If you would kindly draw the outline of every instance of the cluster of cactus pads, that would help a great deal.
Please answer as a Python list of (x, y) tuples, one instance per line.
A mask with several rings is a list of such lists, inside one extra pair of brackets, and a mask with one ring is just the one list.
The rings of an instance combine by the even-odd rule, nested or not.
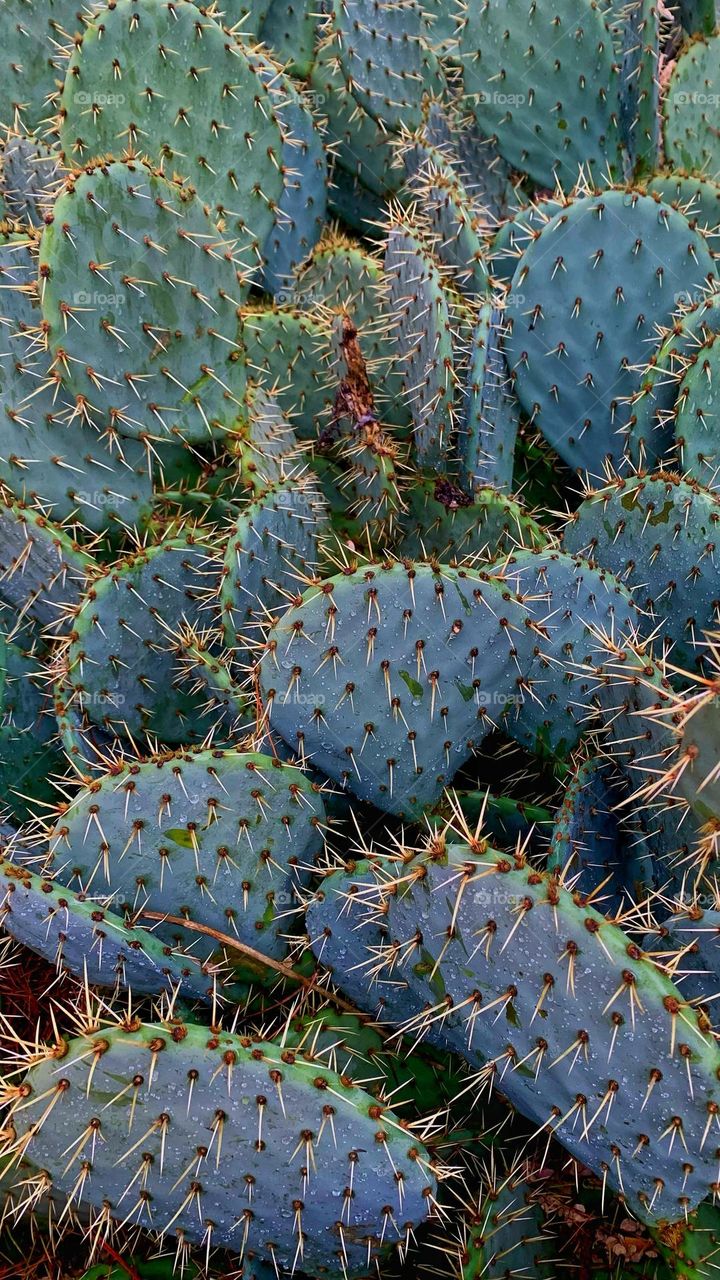
[(9, 1277), (390, 1280), (436, 1274), (451, 1280), (709, 1280), (720, 1268), (720, 17), (710, 0), (92, 0), (0, 0), (0, 1270)]

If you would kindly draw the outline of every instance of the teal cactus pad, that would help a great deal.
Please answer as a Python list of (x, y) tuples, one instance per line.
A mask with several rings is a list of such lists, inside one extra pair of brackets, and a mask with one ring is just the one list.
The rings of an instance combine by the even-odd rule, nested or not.
[[(402, 380), (394, 358), (392, 335), (392, 312), (381, 260), (358, 243), (331, 236), (321, 242), (296, 277), (292, 296), (311, 318), (322, 308), (328, 308), (335, 314), (343, 312), (348, 314), (357, 330), (361, 350), (368, 367), (379, 416), (384, 424), (404, 427), (409, 424), (410, 416), (402, 391)], [(326, 375), (326, 401), (330, 401), (339, 376), (337, 372), (338, 361), (335, 357)]]
[(650, 197), (620, 190), (609, 190), (577, 199), (554, 216), (524, 253), (513, 279), (507, 314), (511, 327), (505, 346), (521, 404), (569, 467), (586, 468), (594, 475), (602, 475), (603, 458), (621, 458), (629, 410), (623, 402), (639, 388), (648, 342), (658, 325), (666, 324), (679, 305), (678, 296), (694, 288), (699, 291), (715, 276), (713, 260), (702, 234), (691, 229), (682, 214)]
[(52, 701), (48, 689), (44, 688), (38, 655), (21, 644), (7, 641), (1, 660), (3, 668), (2, 708), (3, 718), (0, 727), (0, 791), (4, 807), (18, 824), (36, 816), (42, 806), (56, 802), (66, 771), (66, 764), (57, 741)]
[(720, 343), (717, 332), (713, 331), (708, 336), (704, 344), (695, 349), (679, 386), (675, 410), (675, 438), (683, 470), (691, 477), (713, 491), (720, 489), (720, 419), (718, 415), (717, 399), (720, 382)]
[(74, 37), (83, 32), (89, 11), (81, 0), (5, 0), (3, 7), (3, 47), (0, 65), (0, 122), (5, 128), (20, 127), (31, 132), (40, 127), (46, 128), (54, 112), (64, 76), (66, 63), (63, 51), (71, 46)]
[(546, 868), (561, 877), (566, 887), (590, 900), (595, 909), (608, 916), (615, 916), (630, 899), (625, 895), (626, 863), (630, 862), (629, 849), (625, 850), (618, 806), (624, 797), (618, 789), (612, 766), (597, 756), (581, 762), (569, 777), (551, 835)]
[[(508, 689), (514, 679), (513, 646), (524, 631), (525, 612), (520, 602), (503, 600), (502, 588), (454, 570), (441, 575), (422, 565), (411, 569), (399, 566), (364, 570), (326, 582), (323, 590), (311, 589), (302, 604), (290, 610), (269, 634), (270, 648), (263, 661), (260, 678), (272, 725), (293, 748), (309, 756), (317, 766), (356, 795), (393, 812), (416, 814), (439, 797), (443, 787), (491, 728), (480, 715), (476, 696), (480, 687)], [(483, 654), (482, 674), (475, 666), (471, 653)]]
[(676, 314), (669, 329), (664, 331), (659, 344), (642, 370), (640, 386), (631, 400), (631, 414), (628, 431), (628, 451), (636, 469), (652, 468), (671, 448), (674, 442), (674, 414), (681, 378), (688, 364), (711, 335), (720, 329), (720, 294), (703, 291), (699, 297), (687, 292), (682, 295), (682, 312)]
[(663, 919), (660, 938), (650, 947), (654, 956), (665, 964), (670, 975), (687, 1001), (702, 1007), (716, 1029), (719, 1019), (717, 995), (720, 988), (720, 913), (717, 909), (695, 906), (681, 907), (672, 915)]
[(459, 39), (466, 102), (484, 133), (495, 140), (502, 155), (512, 166), (526, 171), (538, 185), (553, 188), (558, 180), (565, 189), (575, 185), (581, 168), (597, 178), (621, 171), (619, 117), (619, 73), (613, 57), (612, 37), (601, 10), (587, 0), (557, 0), (552, 9), (524, 0), (509, 0), (502, 7), (484, 0), (466, 10)]
[[(395, 1115), (358, 1087), (313, 1064), (284, 1064), (279, 1047), (269, 1043), (248, 1046), (241, 1037), (180, 1023), (176, 1028), (147, 1024), (136, 1030), (113, 1028), (69, 1042), (59, 1078), (54, 1055), (32, 1067), (27, 1078), (29, 1106), (13, 1112), (17, 1135), (28, 1156), (51, 1174), (54, 1190), (74, 1200), (80, 1163), (87, 1160), (94, 1176), (84, 1180), (83, 1201), (100, 1208), (107, 1202), (111, 1216), (200, 1243), (210, 1234), (211, 1243), (235, 1249), (248, 1248), (272, 1266), (292, 1269), (301, 1231), (303, 1265), (310, 1270), (363, 1272), (367, 1260), (425, 1220), (436, 1185), (426, 1148), (405, 1131)], [(48, 1088), (59, 1093), (51, 1123), (42, 1123), (42, 1098)], [(126, 1191), (138, 1168), (142, 1174), (141, 1196)], [(71, 1143), (80, 1160), (68, 1166), (67, 1148)], [(307, 1160), (298, 1159), (297, 1146), (307, 1152)]]
[(666, 473), (617, 480), (605, 487), (590, 492), (565, 528), (564, 548), (612, 571), (627, 587), (644, 613), (640, 629), (657, 637), (657, 645), (666, 644), (671, 651), (671, 660), (692, 669), (703, 662), (706, 632), (716, 630), (720, 623), (716, 547), (720, 542), (720, 498), (697, 483)]
[(328, 530), (324, 504), (311, 475), (303, 479), (289, 478), (270, 489), (241, 512), (226, 542), (220, 599), (226, 643), (232, 649), (258, 645), (261, 627), (268, 625), (273, 617), (283, 612), (307, 589), (308, 581), (318, 575), (319, 553), (319, 537)]
[(648, 193), (658, 195), (663, 202), (669, 204), (683, 212), (691, 226), (696, 226), (703, 232), (712, 250), (717, 253), (720, 246), (720, 184), (701, 175), (672, 171), (657, 174), (643, 184)]
[(88, 407), (90, 417), (101, 430), (110, 425), (127, 436), (203, 441), (234, 424), (244, 388), (244, 368), (236, 341), (237, 307), (243, 295), (232, 243), (221, 238), (196, 198), (141, 165), (116, 163), (73, 177), (54, 206), (53, 220), (44, 231), (40, 252), (42, 314), (49, 327), (49, 342), (69, 387)]
[[(371, 915), (364, 904), (375, 900), (377, 890), (373, 862), (352, 863), (350, 870), (338, 869), (329, 874), (307, 904), (306, 925), (309, 943), (318, 961), (358, 1009), (364, 1010), (386, 1031), (388, 1024), (400, 1024), (408, 1014), (405, 982), (395, 982), (392, 975), (382, 970), (369, 971), (368, 957), (381, 954), (389, 939), (388, 929), (379, 915)], [(423, 1043), (447, 1051), (449, 1042), (439, 1021), (427, 1029)], [(362, 929), (353, 927), (361, 920)]]
[(57, 151), (38, 137), (11, 132), (3, 143), (0, 153), (0, 192), (4, 199), (9, 217), (31, 227), (42, 227), (45, 217), (51, 213), (54, 188), (60, 178), (60, 169)]
[(24, 233), (13, 233), (0, 237), (0, 331), (3, 343), (3, 350), (9, 352), (21, 336), (37, 327), (38, 313), (36, 308), (37, 294), (37, 263), (31, 239)]
[(119, 435), (114, 429), (103, 439), (94, 428), (78, 418), (75, 397), (69, 392), (46, 352), (24, 353), (20, 348), (0, 358), (0, 478), (19, 502), (35, 505), (54, 521), (76, 523), (93, 532), (119, 526), (143, 528), (149, 518), (152, 502), (152, 486), (147, 452), (142, 442)]
[(416, 1037), (436, 1025), (490, 1081), (493, 1077), (514, 1105), (622, 1194), (631, 1209), (644, 1219), (680, 1219), (713, 1189), (716, 1167), (715, 1142), (707, 1140), (719, 1096), (720, 1052), (695, 1011), (651, 960), (621, 929), (558, 885), (556, 879), (494, 851), (475, 853), (466, 845), (453, 845), (444, 856), (434, 849), (402, 867), (400, 882), (378, 873), (375, 894), (360, 894), (347, 906), (345, 933), (382, 910), (388, 941), (367, 956), (369, 999), (373, 999), (370, 973), (392, 978), (406, 1011), (400, 1027)]
[(656, 169), (660, 147), (660, 80), (661, 28), (660, 7), (652, 0), (631, 0), (621, 8), (620, 37), (622, 48), (619, 100), (619, 129), (623, 145), (627, 150), (629, 167), (635, 177)]
[(262, 286), (273, 295), (288, 288), (295, 270), (307, 257), (322, 235), (327, 210), (328, 163), (321, 131), (311, 109), (311, 98), (296, 88), (291, 80), (269, 59), (253, 50), (250, 63), (270, 92), (277, 118), (281, 125), (283, 137), (281, 164), (284, 181), (283, 190), (276, 208), (273, 227), (263, 245), (262, 254), (265, 265), (262, 274)]
[(242, 485), (257, 495), (282, 481), (296, 471), (301, 460), (299, 442), (291, 425), (286, 419), (276, 398), (261, 386), (250, 386), (246, 400), (246, 420), (233, 436), (229, 450), (232, 457), (237, 459), (238, 477)]
[(74, 617), (67, 647), (68, 683), (76, 711), (83, 713), (94, 723), (122, 734), (138, 735), (153, 734), (159, 741), (172, 744), (203, 739), (206, 729), (200, 711), (204, 699), (188, 691), (180, 678), (173, 649), (173, 637), (184, 624), (202, 628), (205, 621), (202, 603), (209, 589), (213, 566), (206, 549), (190, 535), (175, 537), (134, 554), (92, 581)]
[[(169, 755), (138, 764), (124, 764), (94, 781), (76, 797), (50, 833), (50, 862), (57, 879), (70, 887), (106, 898), (114, 910), (132, 915), (146, 910), (181, 918), (213, 929), (277, 958), (285, 954), (300, 889), (308, 881), (314, 857), (322, 845), (323, 801), (317, 790), (301, 771), (270, 756), (227, 749)], [(156, 934), (170, 945), (192, 944), (195, 955), (208, 957), (218, 946), (211, 936), (202, 936), (173, 923), (159, 923)]]
[(331, 357), (331, 340), (329, 326), (316, 316), (291, 307), (245, 310), (242, 316), (242, 340), (245, 348), (248, 377), (256, 382), (274, 397), (300, 440), (314, 439), (327, 418), (333, 397), (329, 384), (328, 368)]
[(711, 179), (720, 178), (720, 146), (717, 129), (717, 112), (720, 99), (720, 74), (718, 67), (719, 34), (712, 34), (707, 38), (699, 37), (689, 41), (678, 57), (663, 99), (665, 153), (670, 163), (679, 168), (698, 172)]
[[(355, 795), (391, 812), (410, 815), (437, 801), (444, 787), (488, 733), (499, 724), (528, 746), (559, 750), (579, 736), (575, 713), (581, 714), (566, 670), (570, 649), (577, 664), (595, 652), (598, 632), (630, 631), (635, 617), (628, 595), (608, 576), (553, 552), (520, 552), (507, 560), (483, 573), (405, 563), (358, 570), (315, 587), (271, 629), (259, 676), (272, 727), (294, 748)], [(564, 663), (553, 663), (553, 652), (564, 654)]]
[(413, 487), (406, 497), (407, 512), (400, 517), (396, 549), (402, 557), (453, 565), (496, 561), (504, 552), (513, 551), (522, 546), (538, 549), (546, 544), (547, 538), (540, 526), (522, 509), (521, 505), (491, 487), (478, 488), (471, 499), (442, 478), (436, 481), (424, 480)]
[(161, 942), (153, 932), (132, 926), (104, 905), (102, 897), (76, 893), (54, 880), (36, 874), (23, 864), (2, 859), (0, 863), (0, 926), (4, 932), (58, 968), (94, 985), (114, 989), (129, 987), (141, 994), (180, 993), (184, 998), (208, 1000), (212, 998), (213, 980), (210, 971), (205, 973), (197, 957), (191, 954), (184, 956)]
[(453, 165), (439, 149), (415, 142), (406, 153), (404, 159), (408, 169), (407, 200), (415, 200), (437, 259), (452, 270), (454, 287), (467, 296), (476, 300), (488, 295), (489, 288), (485, 238), (487, 231), (487, 217), (477, 212), (470, 196)]
[(260, 31), (260, 38), (271, 50), (273, 54), (289, 73), (303, 78), (309, 76), (313, 62), (320, 19), (316, 0), (270, 0)]
[(14, 610), (16, 619), (20, 622), (25, 616), (54, 632), (62, 625), (66, 610), (80, 603), (86, 584), (86, 578), (94, 568), (94, 563), (61, 527), (54, 525), (39, 512), (20, 504), (2, 501), (0, 509), (0, 598)]
[(493, 239), (488, 264), (491, 277), (500, 284), (510, 286), (522, 255), (546, 224), (563, 206), (565, 202), (557, 199), (539, 198), (537, 200), (516, 210), (502, 223)]
[[(365, 111), (352, 95), (338, 62), (337, 51), (332, 41), (319, 47), (311, 72), (308, 91), (315, 110), (325, 123), (327, 145), (335, 156), (342, 174), (357, 179), (369, 195), (387, 198), (399, 190), (404, 180), (404, 169), (397, 156), (393, 138), (384, 127)], [(356, 225), (351, 218), (345, 218), (351, 226)], [(334, 180), (338, 184), (342, 180), (339, 174)], [(332, 189), (328, 195), (333, 198)]]
[(334, 40), (333, 49), (343, 76), (356, 102), (369, 114), (391, 130), (412, 129), (421, 124), (423, 95), (442, 98), (447, 89), (442, 69), (434, 52), (431, 25), (417, 0), (336, 0), (333, 5), (331, 30)]
[[(274, 112), (270, 95), (252, 66), (242, 43), (228, 39), (219, 23), (199, 12), (191, 0), (119, 0), (91, 23), (70, 57), (61, 102), (61, 144), (69, 163), (84, 164), (110, 155), (119, 160), (131, 151), (189, 183), (226, 224), (226, 234), (237, 241), (237, 252), (248, 270), (261, 263), (261, 250), (271, 230), (282, 189), (282, 131)], [(172, 26), (172, 58), (166, 52), (169, 13)], [(236, 139), (236, 148), (228, 149), (228, 138)]]
[(328, 197), (328, 207), (333, 216), (340, 219), (356, 233), (369, 238), (376, 234), (378, 221), (384, 213), (384, 198), (365, 186), (356, 173), (349, 172), (339, 163), (334, 163), (331, 170)]
[(487, 486), (506, 491), (512, 489), (515, 444), (520, 422), (519, 405), (512, 386), (503, 347), (505, 330), (503, 310), (490, 300), (481, 306), (472, 341), (472, 348), (464, 393), (464, 403), (458, 434), (458, 448), (462, 478), (472, 492)]
[(453, 374), (456, 358), (453, 343), (453, 317), (440, 270), (430, 251), (408, 228), (398, 226), (391, 228), (387, 241), (384, 268), (387, 281), (388, 302), (392, 312), (392, 338), (396, 354), (395, 364), (402, 377), (403, 393), (411, 408), (416, 459), (421, 467), (442, 467), (452, 441), (455, 423), (454, 384)]
[(516, 200), (511, 171), (494, 144), (482, 133), (473, 119), (459, 109), (457, 103), (442, 103), (431, 100), (424, 109), (422, 126), (417, 132), (415, 141), (421, 153), (427, 148), (438, 149), (460, 178), (478, 217), (494, 229), (500, 220), (507, 217)]

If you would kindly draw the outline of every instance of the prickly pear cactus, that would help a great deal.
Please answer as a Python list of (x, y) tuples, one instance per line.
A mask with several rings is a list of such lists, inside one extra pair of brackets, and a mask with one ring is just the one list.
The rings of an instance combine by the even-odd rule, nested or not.
[[(104, 894), (119, 910), (158, 921), (157, 933), (169, 942), (195, 943), (195, 953), (208, 956), (217, 948), (216, 934), (231, 935), (275, 958), (287, 951), (283, 934), (291, 931), (292, 913), (322, 841), (323, 801), (316, 789), (298, 769), (258, 753), (224, 752), (220, 750), (167, 756), (119, 769), (93, 781), (49, 831), (49, 864), (61, 881), (86, 893)], [(183, 927), (183, 921), (208, 927), (204, 938)]]
[[(355, 1272), (387, 1243), (424, 1221), (436, 1187), (428, 1154), (394, 1116), (358, 1087), (313, 1064), (287, 1064), (273, 1043), (248, 1046), (240, 1037), (183, 1024), (147, 1025), (114, 1027), (61, 1045), (62, 1071), (56, 1078), (57, 1051), (40, 1060), (16, 1092), (14, 1145), (50, 1174), (54, 1188), (74, 1197), (80, 1171), (84, 1202), (120, 1221), (126, 1217), (164, 1233), (180, 1231), (183, 1239), (240, 1248), (252, 1247), (267, 1262), (290, 1270), (300, 1248), (305, 1266), (315, 1269), (330, 1260)], [(45, 1107), (49, 1089), (59, 1100), (50, 1120)], [(132, 1205), (127, 1204), (140, 1170), (140, 1186)], [(68, 1167), (68, 1144), (77, 1156)]]
[(716, 114), (718, 17), (712, 0), (90, 0), (0, 0), (0, 1102), (2, 1274), (102, 1279), (387, 1280), (432, 1273), (461, 1280), (709, 1280), (717, 1264), (719, 1074), (716, 933), (720, 877), (720, 589), (718, 582), (720, 164)]
[[(88, 171), (70, 182), (54, 206), (53, 219), (44, 232), (40, 250), (41, 303), (51, 349), (65, 371), (68, 388), (88, 406), (91, 421), (114, 423), (122, 435), (199, 440), (232, 425), (239, 412), (238, 379), (241, 388), (245, 370), (234, 340), (237, 306), (243, 294), (232, 244), (215, 235), (214, 226), (196, 199), (140, 164), (115, 164)], [(114, 217), (108, 221), (107, 208), (114, 209)], [(101, 371), (114, 368), (112, 379)]]

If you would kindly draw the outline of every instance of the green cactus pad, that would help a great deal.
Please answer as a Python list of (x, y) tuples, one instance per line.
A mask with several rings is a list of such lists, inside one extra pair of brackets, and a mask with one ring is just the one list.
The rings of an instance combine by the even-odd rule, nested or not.
[(41, 126), (46, 127), (54, 111), (65, 73), (66, 61), (63, 50), (71, 46), (74, 37), (83, 31), (88, 18), (88, 10), (81, 0), (3, 0), (3, 47), (0, 80), (0, 123), (6, 128), (20, 127), (30, 132)]
[(568, 551), (588, 557), (591, 561), (611, 570), (627, 587), (646, 616), (641, 622), (641, 631), (654, 634), (672, 649), (672, 661), (692, 667), (702, 663), (705, 646), (704, 632), (714, 630), (720, 622), (715, 548), (720, 538), (720, 498), (698, 484), (665, 472), (618, 480), (605, 487), (590, 492), (565, 529), (564, 546)]
[(213, 981), (209, 970), (206, 975), (196, 955), (184, 956), (165, 945), (150, 931), (132, 926), (104, 905), (101, 897), (75, 893), (56, 881), (36, 874), (22, 864), (0, 859), (0, 925), (5, 932), (58, 968), (94, 985), (113, 989), (127, 987), (139, 993), (153, 995), (176, 991), (186, 998), (207, 1000), (212, 997)]
[(74, 619), (67, 649), (70, 691), (77, 711), (110, 731), (133, 736), (151, 734), (162, 742), (173, 743), (202, 740), (206, 731), (200, 711), (204, 699), (189, 692), (180, 680), (173, 648), (173, 637), (184, 624), (201, 629), (206, 619), (202, 600), (209, 590), (213, 566), (205, 547), (190, 535), (174, 537), (129, 557), (91, 583)]
[(714, 277), (714, 263), (702, 235), (691, 229), (682, 214), (650, 197), (620, 190), (609, 190), (575, 200), (555, 215), (524, 253), (513, 279), (507, 315), (512, 328), (504, 343), (522, 406), (568, 465), (601, 474), (603, 459), (622, 457), (625, 429), (630, 412), (623, 402), (639, 388), (648, 342), (658, 325), (666, 324), (688, 290), (700, 289)]
[(430, 24), (419, 4), (414, 0), (336, 0), (332, 7), (331, 33), (334, 41), (333, 48), (340, 70), (355, 101), (369, 114), (390, 130), (413, 129), (421, 123), (423, 95), (441, 98), (447, 92), (444, 76), (433, 49)]
[(60, 526), (54, 525), (40, 513), (28, 507), (2, 500), (0, 508), (0, 598), (14, 609), (18, 622), (26, 615), (40, 625), (56, 631), (63, 621), (65, 610), (79, 604), (85, 589), (86, 578), (94, 568), (94, 560), (82, 550)]
[(576, 183), (580, 169), (598, 178), (621, 172), (619, 117), (619, 73), (614, 62), (611, 33), (599, 7), (586, 0), (557, 0), (552, 8), (525, 0), (510, 0), (501, 6), (484, 0), (465, 11), (459, 39), (466, 103), (485, 135), (494, 139), (502, 155), (512, 165), (527, 172), (538, 185), (553, 188), (558, 180), (567, 189)]
[(452, 440), (455, 423), (454, 382), (453, 375), (456, 359), (453, 343), (453, 316), (440, 271), (431, 253), (409, 229), (398, 226), (391, 229), (387, 241), (384, 267), (388, 289), (388, 301), (392, 314), (392, 334), (396, 355), (396, 366), (401, 375), (404, 396), (411, 408), (416, 458), (420, 467), (442, 467)]
[[(82, 1037), (67, 1044), (59, 1076), (55, 1054), (29, 1068), (26, 1107), (15, 1110), (13, 1119), (21, 1145), (35, 1163), (50, 1173), (54, 1191), (76, 1198), (78, 1173), (84, 1166), (94, 1176), (83, 1178), (83, 1203), (107, 1208), (111, 1216), (193, 1241), (252, 1251), (272, 1266), (292, 1269), (301, 1242), (303, 1267), (313, 1273), (363, 1273), (368, 1259), (421, 1223), (429, 1211), (435, 1183), (426, 1149), (402, 1128), (397, 1118), (361, 1089), (314, 1064), (284, 1064), (279, 1047), (269, 1043), (248, 1046), (243, 1038), (181, 1023), (174, 1027), (146, 1024), (135, 1030), (119, 1027)], [(41, 1122), (48, 1088), (59, 1095), (50, 1123)], [(79, 1157), (68, 1166), (68, 1146)], [(140, 1197), (133, 1180), (140, 1168)]]
[(492, 851), (475, 853), (466, 845), (454, 845), (443, 855), (434, 848), (402, 867), (399, 879), (379, 873), (374, 897), (367, 890), (346, 904), (345, 932), (381, 911), (389, 940), (367, 957), (366, 974), (372, 1000), (370, 973), (393, 978), (407, 1008), (401, 1028), (416, 1037), (438, 1022), (457, 1050), (498, 1086), (514, 1105), (622, 1194), (629, 1207), (645, 1220), (679, 1220), (713, 1189), (716, 1171), (715, 1141), (711, 1138), (720, 1087), (720, 1052), (698, 1015), (646, 954), (618, 927), (535, 868)]
[(713, 331), (708, 336), (704, 344), (694, 350), (678, 390), (675, 414), (675, 437), (683, 470), (710, 490), (720, 489), (720, 420), (716, 403), (720, 376), (720, 344), (717, 333)]
[(308, 580), (317, 575), (319, 556), (318, 538), (328, 529), (323, 501), (311, 477), (299, 480), (295, 477), (282, 481), (241, 512), (226, 544), (220, 598), (226, 642), (231, 649), (257, 645), (262, 625), (267, 625), (272, 617), (285, 611), (293, 601), (307, 589)]
[(512, 387), (503, 348), (504, 330), (504, 312), (489, 300), (482, 305), (472, 339), (472, 350), (464, 394), (465, 400), (461, 424), (458, 430), (458, 449), (462, 476), (471, 493), (486, 486), (506, 491), (512, 489), (515, 444), (520, 422), (519, 406)]
[[(611, 578), (555, 553), (522, 552), (483, 573), (405, 563), (358, 570), (315, 587), (271, 629), (259, 676), (272, 727), (302, 756), (306, 752), (320, 769), (355, 795), (391, 812), (412, 815), (434, 802), (477, 745), (499, 724), (526, 744), (558, 750), (578, 737), (574, 691), (567, 675), (569, 644), (576, 664), (595, 651), (598, 629), (622, 633), (631, 628), (635, 617), (628, 597)], [(554, 666), (554, 647), (565, 659)], [(551, 619), (564, 617), (562, 628)]]
[(115, 164), (74, 177), (55, 204), (53, 220), (44, 231), (40, 253), (43, 317), (49, 326), (50, 346), (76, 396), (89, 406), (89, 416), (101, 429), (109, 424), (126, 435), (201, 442), (235, 423), (244, 387), (244, 367), (236, 341), (237, 307), (243, 295), (232, 243), (222, 239), (196, 199), (140, 164)]
[[(220, 24), (198, 10), (191, 0), (120, 0), (93, 20), (70, 57), (61, 102), (61, 143), (68, 162), (86, 164), (110, 155), (119, 160), (133, 152), (190, 184), (225, 224), (227, 237), (237, 240), (237, 255), (248, 270), (261, 264), (261, 249), (272, 229), (275, 209), (282, 195), (282, 133), (269, 95), (241, 42), (229, 39)], [(168, 30), (172, 30), (172, 56), (167, 56)], [(228, 139), (235, 139), (235, 146), (229, 151)]]
[(714, 34), (706, 38), (698, 37), (688, 42), (677, 59), (663, 100), (665, 153), (671, 163), (681, 169), (698, 172), (713, 180), (720, 177), (720, 146), (717, 130), (717, 113), (720, 100), (720, 74), (718, 70), (718, 52), (720, 48), (720, 35)]
[(521, 505), (490, 487), (477, 488), (471, 501), (459, 490), (441, 478), (436, 481), (424, 480), (414, 486), (407, 496), (407, 513), (398, 518), (399, 532), (396, 548), (403, 558), (426, 560), (454, 566), (497, 560), (503, 552), (512, 551), (522, 546), (538, 549), (546, 544), (547, 538), (540, 526), (524, 511)]
[(636, 470), (651, 467), (672, 448), (674, 435), (674, 411), (682, 375), (698, 350), (712, 334), (720, 329), (720, 294), (703, 292), (700, 297), (686, 292), (681, 303), (686, 309), (676, 315), (669, 330), (664, 330), (660, 343), (643, 369), (639, 388), (631, 399), (631, 414), (628, 431), (628, 451)]
[(274, 397), (300, 440), (311, 440), (317, 437), (318, 429), (326, 420), (333, 397), (327, 370), (331, 356), (331, 339), (328, 325), (316, 316), (291, 308), (245, 310), (242, 317), (242, 340), (245, 348), (248, 377), (257, 382)]
[(656, 1237), (662, 1257), (667, 1260), (673, 1280), (710, 1280), (720, 1261), (720, 1220), (717, 1204), (709, 1199), (700, 1205), (687, 1221), (657, 1233)]
[[(58, 879), (67, 886), (108, 898), (116, 912), (153, 911), (205, 925), (277, 958), (285, 954), (298, 892), (309, 876), (314, 855), (322, 846), (323, 801), (317, 790), (299, 770), (267, 755), (217, 750), (163, 756), (143, 763), (121, 765), (80, 792), (50, 833), (51, 862)], [(195, 954), (208, 957), (219, 944), (171, 922), (157, 925), (158, 936), (171, 945), (192, 943)]]
[(463, 1203), (464, 1208), (458, 1252), (457, 1280), (502, 1280), (506, 1277), (532, 1276), (534, 1280), (555, 1280), (560, 1259), (557, 1242), (546, 1225), (543, 1210), (537, 1198), (537, 1188), (532, 1187), (519, 1170), (504, 1177), (491, 1179), (489, 1187), (483, 1189), (471, 1207)]

